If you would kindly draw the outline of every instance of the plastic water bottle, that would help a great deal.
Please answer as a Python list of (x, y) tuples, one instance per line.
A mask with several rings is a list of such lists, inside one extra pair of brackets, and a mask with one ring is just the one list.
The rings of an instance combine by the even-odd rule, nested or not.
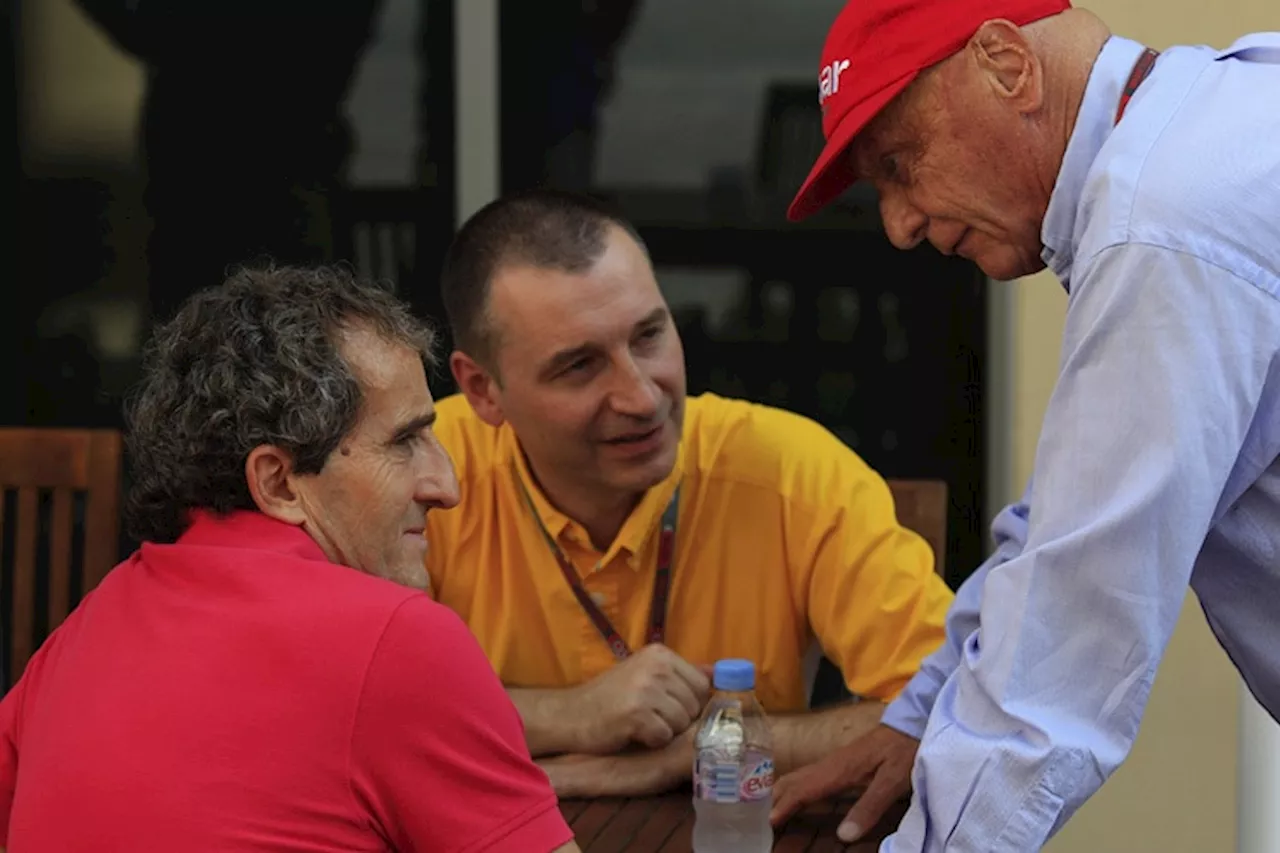
[(695, 853), (768, 853), (773, 847), (773, 833), (769, 822), (774, 774), (772, 739), (767, 719), (754, 693), (755, 665), (749, 660), (728, 659), (718, 661), (714, 668), (714, 692), (700, 719), (695, 741), (695, 759), (693, 772), (695, 821), (692, 846)]

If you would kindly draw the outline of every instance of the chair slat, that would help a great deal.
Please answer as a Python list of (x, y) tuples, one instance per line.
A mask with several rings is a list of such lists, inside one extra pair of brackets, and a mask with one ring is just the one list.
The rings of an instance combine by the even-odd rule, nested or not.
[(97, 586), (119, 559), (120, 491), (119, 475), (122, 451), (122, 440), (118, 432), (104, 431), (93, 435), (88, 478), (88, 493), (86, 497), (85, 539), (82, 594), (86, 594)]
[[(36, 590), (43, 579), (39, 577), (40, 491), (53, 490), (49, 545), (47, 626), (50, 633), (66, 619), (72, 599), (81, 598), (97, 585), (118, 559), (119, 537), (120, 476), (122, 442), (119, 431), (99, 430), (0, 427), (0, 525), (3, 525), (4, 489), (17, 489), (15, 527), (7, 533), (13, 542), (12, 602), (5, 602), (11, 615), (1, 627), (9, 633), (9, 666), (0, 685), (0, 694), (20, 677), (27, 663), (46, 636), (35, 629), (45, 620), (36, 618)], [(84, 556), (81, 588), (72, 590), (73, 537), (76, 529), (75, 495), (85, 493)], [(0, 543), (5, 543), (5, 531), (0, 528)]]
[(58, 488), (53, 491), (53, 497), (50, 530), (50, 567), (48, 613), (50, 626), (58, 626), (69, 613), (71, 593), (71, 563), (72, 541), (74, 531), (72, 514), (74, 497), (71, 488)]
[(34, 609), (36, 578), (36, 554), (38, 523), (38, 489), (28, 486), (18, 489), (18, 495), (15, 528), (13, 591), (13, 624), (11, 642), (11, 677), (16, 680), (24, 669), (34, 650)]

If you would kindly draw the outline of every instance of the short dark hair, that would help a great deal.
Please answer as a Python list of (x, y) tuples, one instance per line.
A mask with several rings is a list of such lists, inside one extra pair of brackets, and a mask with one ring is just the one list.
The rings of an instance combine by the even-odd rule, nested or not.
[(491, 368), (495, 342), (487, 314), (490, 284), (498, 270), (505, 265), (521, 265), (576, 274), (588, 271), (605, 252), (610, 225), (620, 227), (644, 249), (644, 243), (632, 225), (600, 200), (582, 194), (540, 187), (504, 196), (483, 207), (463, 224), (448, 249), (441, 274), (442, 300), (456, 346)]
[(434, 367), (434, 333), (384, 286), (360, 280), (343, 267), (273, 267), (237, 270), (221, 285), (198, 292), (185, 302), (174, 318), (157, 329), (144, 356), (143, 376), (127, 409), (127, 439), (132, 477), (125, 508), (128, 531), (141, 541), (172, 542), (184, 531), (192, 510), (205, 509), (219, 513), (254, 508), (243, 468), (250, 451), (263, 444), (275, 445), (291, 453), (297, 472), (320, 473), (331, 453), (356, 422), (363, 397), (359, 384), (339, 350), (339, 336), (344, 330), (366, 327), (385, 339), (417, 350), (427, 368)]

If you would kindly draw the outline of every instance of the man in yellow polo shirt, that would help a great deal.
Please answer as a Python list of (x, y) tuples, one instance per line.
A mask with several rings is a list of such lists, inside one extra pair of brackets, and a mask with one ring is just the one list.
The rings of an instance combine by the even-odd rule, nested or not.
[[(456, 345), (449, 362), (461, 393), (438, 402), (436, 434), (453, 457), (461, 487), (462, 510), (428, 517), (428, 571), (434, 597), (460, 614), (479, 640), (523, 717), (528, 745), (563, 796), (633, 794), (661, 790), (689, 777), (692, 758), (689, 732), (709, 693), (707, 666), (723, 657), (743, 657), (757, 663), (757, 693), (774, 720), (778, 773), (809, 763), (879, 724), (882, 703), (895, 697), (941, 640), (951, 593), (934, 570), (932, 551), (921, 538), (898, 524), (885, 482), (825, 428), (793, 413), (707, 394), (687, 399), (682, 346), (646, 252), (631, 226), (588, 199), (542, 189), (498, 200), (477, 213), (461, 229), (446, 259), (441, 286)], [(865, 700), (810, 712), (807, 700), (819, 649), (839, 667), (850, 691)]]

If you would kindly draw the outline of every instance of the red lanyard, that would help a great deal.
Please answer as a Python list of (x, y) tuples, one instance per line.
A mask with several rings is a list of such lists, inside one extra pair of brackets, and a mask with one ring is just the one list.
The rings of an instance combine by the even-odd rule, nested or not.
[(1118, 124), (1124, 113), (1130, 100), (1140, 85), (1144, 82), (1151, 72), (1159, 53), (1151, 48), (1146, 48), (1136, 62), (1122, 92), (1118, 105), (1115, 117), (1115, 123)]
[[(516, 477), (531, 513), (544, 539), (557, 562), (565, 579), (578, 602), (618, 660), (626, 659), (631, 653), (630, 648), (584, 587), (576, 569), (545, 527), (527, 489), (517, 472)], [(662, 642), (664, 638), (678, 511), (679, 487), (677, 487), (663, 514), (654, 584), (646, 639), (647, 643)]]

